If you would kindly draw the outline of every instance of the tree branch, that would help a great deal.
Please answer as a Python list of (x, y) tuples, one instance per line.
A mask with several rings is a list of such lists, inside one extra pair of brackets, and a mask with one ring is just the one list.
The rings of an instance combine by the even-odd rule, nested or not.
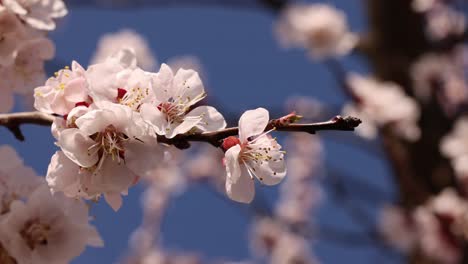
[[(270, 121), (264, 131), (273, 130), (295, 132), (304, 132), (313, 134), (317, 131), (326, 130), (352, 131), (361, 123), (360, 119), (353, 117), (346, 117), (336, 116), (328, 121), (322, 122), (303, 124), (295, 124), (285, 123), (280, 119), (274, 119)], [(16, 113), (0, 114), (0, 126), (3, 126), (10, 130), (17, 139), (21, 141), (24, 141), (24, 136), (21, 131), (20, 126), (24, 124), (32, 124), (46, 126), (51, 126), (55, 116), (39, 112), (22, 112), (20, 113)], [(163, 136), (158, 136), (158, 142), (169, 144), (182, 149), (190, 147), (189, 141), (207, 142), (218, 148), (222, 144), (221, 140), (230, 136), (234, 136), (238, 134), (238, 127), (231, 127), (215, 132), (209, 132), (177, 135), (176, 137), (169, 139)]]
[(50, 126), (55, 118), (51, 115), (39, 112), (20, 112), (18, 113), (0, 114), (0, 125), (5, 127), (20, 141), (24, 141), (25, 139), (20, 128), (21, 125), (26, 124), (32, 124), (44, 126)]

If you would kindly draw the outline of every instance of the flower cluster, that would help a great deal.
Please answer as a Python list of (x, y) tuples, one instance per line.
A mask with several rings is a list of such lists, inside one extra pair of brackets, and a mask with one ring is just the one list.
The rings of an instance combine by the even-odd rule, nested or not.
[(103, 243), (95, 228), (89, 224), (88, 206), (82, 201), (65, 197), (60, 194), (52, 195), (43, 177), (36, 176), (32, 169), (25, 166), (14, 150), (8, 146), (0, 146), (0, 262), (24, 264), (33, 263), (43, 264), (50, 263), (67, 263), (82, 252), (87, 245), (96, 246), (102, 246)]
[(276, 28), (277, 34), (280, 42), (283, 46), (288, 47), (296, 46), (308, 49), (312, 58), (319, 59), (343, 55), (349, 52), (357, 44), (357, 38), (353, 33), (349, 32), (345, 14), (341, 11), (331, 6), (323, 4), (296, 4), (288, 7), (282, 13)]
[[(138, 67), (135, 55), (131, 49), (123, 49), (103, 62), (89, 66), (86, 70), (74, 61), (71, 67), (60, 70), (42, 86), (35, 89), (35, 106), (38, 111), (56, 115), (52, 131), (61, 150), (56, 152), (51, 161), (46, 178), (51, 189), (55, 192), (63, 192), (66, 196), (97, 200), (102, 194), (113, 209), (117, 210), (122, 204), (122, 195), (141, 178), (158, 170), (158, 165), (168, 157), (168, 146), (158, 143), (158, 138), (175, 139), (177, 135), (223, 130), (227, 126), (224, 117), (212, 106), (197, 106), (206, 95), (202, 81), (196, 71), (181, 69), (174, 73), (170, 67), (163, 63), (158, 73), (147, 72)], [(254, 185), (252, 180), (254, 175), (262, 182), (268, 185), (278, 184), (286, 173), (283, 153), (276, 141), (264, 132), (269, 120), (268, 110), (260, 108), (245, 112), (239, 122), (239, 139), (232, 137), (225, 140), (226, 164), (228, 179), (226, 185), (228, 194), (232, 199), (242, 202), (249, 202), (253, 199)]]
[(55, 29), (56, 25), (54, 19), (62, 17), (67, 14), (67, 10), (62, 0), (46, 0), (28, 1), (6, 0), (0, 2), (0, 108), (0, 112), (8, 112), (13, 108), (14, 102), (13, 94), (18, 93), (24, 95), (28, 95), (34, 87), (43, 83), (45, 79), (44, 66), (44, 61), (51, 59), (54, 55), (55, 49), (53, 42), (46, 37), (48, 31)]

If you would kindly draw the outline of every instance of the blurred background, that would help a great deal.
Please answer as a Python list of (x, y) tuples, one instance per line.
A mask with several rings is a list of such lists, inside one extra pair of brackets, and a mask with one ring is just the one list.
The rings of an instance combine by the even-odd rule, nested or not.
[[(352, 99), (343, 87), (344, 70), (365, 75), (374, 73), (383, 79), (405, 84), (394, 72), (389, 73), (388, 69), (397, 65), (388, 65), (385, 70), (375, 54), (388, 52), (388, 57), (401, 55), (399, 48), (404, 49), (409, 37), (403, 38), (408, 32), (393, 31), (378, 40), (401, 37), (400, 44), (394, 39), (392, 50), (385, 50), (387, 44), (377, 44), (373, 51), (356, 52), (344, 57), (325, 61), (311, 59), (303, 49), (283, 49), (275, 36), (275, 24), (284, 1), (226, 0), (213, 1), (193, 0), (153, 1), (149, 0), (129, 1), (70, 0), (66, 2), (70, 13), (59, 22), (57, 29), (49, 35), (56, 45), (56, 57), (45, 65), (49, 75), (75, 60), (84, 65), (90, 64), (102, 35), (128, 30), (136, 32), (146, 40), (156, 60), (151, 67), (156, 71), (161, 63), (192, 65), (199, 70), (209, 95), (207, 100), (225, 114), (230, 125), (236, 125), (238, 118), (245, 110), (261, 107), (269, 108), (271, 117), (281, 117), (294, 109), (308, 120), (323, 121), (341, 113), (343, 106)], [(311, 207), (306, 235), (311, 254), (321, 263), (406, 263), (405, 255), (391, 247), (378, 231), (380, 210), (384, 205), (398, 202), (412, 208), (400, 195), (401, 183), (396, 175), (402, 173), (395, 165), (395, 157), (403, 154), (389, 154), (388, 144), (393, 137), (386, 135), (367, 140), (351, 132), (324, 131), (305, 139), (314, 144), (313, 150), (299, 154), (303, 163), (312, 167), (312, 180), (306, 183), (313, 195), (310, 199)], [(171, 194), (160, 223), (157, 239), (159, 246), (169, 252), (192, 253), (203, 258), (202, 263), (235, 262), (263, 263), (267, 261), (256, 256), (253, 235), (259, 217), (274, 214), (284, 183), (273, 187), (257, 186), (257, 194), (253, 204), (245, 205), (230, 201), (213, 182), (212, 177), (224, 179), (224, 175), (215, 173), (200, 180), (186, 181)], [(143, 217), (142, 201), (146, 185), (143, 181), (130, 190), (121, 209), (116, 213), (103, 201), (92, 205), (91, 214), (105, 244), (105, 248), (89, 248), (71, 263), (123, 263), (134, 250), (135, 230), (141, 225)], [(0, 130), (0, 144), (10, 144), (38, 174), (45, 175), (51, 157), (57, 148), (48, 128), (26, 125), (22, 128), (27, 141), (19, 142), (5, 129)], [(390, 1), (363, 1), (359, 0), (329, 1), (309, 1), (329, 4), (345, 12), (350, 30), (354, 32), (375, 32), (380, 19), (368, 15), (378, 15), (377, 3)], [(184, 154), (182, 165), (203, 166), (190, 160), (198, 155), (192, 150)], [(394, 10), (397, 4), (390, 4), (386, 12), (397, 20), (407, 18)], [(413, 155), (418, 144), (403, 140), (399, 143)], [(439, 110), (425, 106), (422, 116), (438, 116)], [(277, 133), (281, 145), (294, 144), (285, 134)], [(431, 154), (409, 163), (432, 162)], [(467, 4), (463, 0), (456, 3), (462, 13), (466, 11)], [(445, 183), (430, 189), (431, 193), (437, 194)], [(420, 127), (422, 131), (433, 129), (422, 122)], [(18, 103), (14, 111), (26, 109)], [(420, 56), (407, 53), (409, 59)], [(446, 133), (453, 125), (444, 125)], [(434, 132), (440, 141), (442, 132)], [(453, 123), (456, 118), (451, 117), (446, 123)], [(390, 31), (394, 28), (380, 26)], [(394, 27), (402, 26), (396, 21)], [(436, 117), (434, 122), (442, 122)]]

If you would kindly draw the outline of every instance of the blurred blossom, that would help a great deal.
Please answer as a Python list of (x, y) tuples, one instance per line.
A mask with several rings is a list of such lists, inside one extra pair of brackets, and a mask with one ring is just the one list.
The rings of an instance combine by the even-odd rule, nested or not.
[(430, 11), (426, 14), (427, 20), (427, 26), (426, 30), (429, 37), (434, 40), (440, 40), (450, 36), (463, 34), (466, 28), (466, 19), (464, 14), (446, 5), (443, 5)]
[(417, 124), (420, 116), (420, 110), (416, 102), (410, 97), (406, 95), (402, 88), (395, 83), (389, 82), (382, 82), (371, 78), (365, 77), (355, 74), (350, 74), (347, 80), (349, 88), (358, 99), (355, 103), (346, 105), (343, 110), (344, 115), (358, 116), (364, 122), (355, 130), (358, 134), (366, 138), (375, 138), (377, 135), (378, 127), (387, 126), (391, 127), (397, 134), (406, 139), (412, 141), (417, 140), (420, 135), (420, 130)]
[(122, 29), (121, 31), (113, 33), (109, 33), (102, 36), (98, 42), (97, 48), (91, 60), (90, 64), (94, 64), (102, 62), (107, 58), (116, 53), (120, 50), (124, 48), (130, 48), (134, 50), (138, 64), (138, 66), (145, 70), (152, 70), (157, 67), (157, 63), (156, 58), (152, 51), (148, 42), (145, 38), (138, 33), (130, 29)]
[(431, 97), (436, 95), (440, 103), (447, 113), (452, 114), (461, 105), (465, 104), (468, 99), (468, 91), (466, 75), (467, 64), (466, 59), (467, 49), (465, 45), (460, 45), (449, 53), (441, 54), (437, 54), (429, 53), (423, 56), (411, 66), (411, 74), (413, 81), (416, 96), (424, 102), (428, 102)]
[(251, 229), (251, 246), (252, 250), (256, 255), (261, 256), (267, 256), (271, 255), (274, 249), (278, 244), (280, 237), (286, 232), (281, 224), (275, 220), (271, 218), (266, 217), (262, 217), (255, 221)]
[(314, 264), (318, 262), (312, 254), (310, 250), (309, 242), (302, 237), (290, 233), (280, 237), (278, 243), (275, 247), (271, 256), (271, 264), (299, 263), (304, 264)]
[(25, 166), (14, 150), (8, 146), (0, 146), (0, 257), (1, 263), (33, 263), (37, 264), (56, 263), (67, 263), (82, 253), (87, 245), (94, 246), (102, 246), (103, 242), (94, 226), (90, 225), (87, 205), (81, 200), (68, 198), (60, 194), (52, 194), (45, 182), (44, 178), (37, 176), (31, 168)]
[(321, 118), (324, 114), (325, 110), (325, 106), (318, 100), (314, 98), (302, 96), (296, 96), (286, 99), (286, 112), (291, 112), (295, 111), (298, 114), (302, 116), (304, 120), (315, 120)]
[(339, 56), (347, 54), (357, 44), (357, 37), (349, 31), (345, 13), (331, 6), (323, 4), (296, 4), (288, 7), (282, 11), (280, 18), (276, 25), (276, 30), (277, 36), (281, 44), (285, 47), (301, 47), (308, 50), (313, 59), (322, 59), (328, 57)]
[(53, 30), (57, 27), (53, 19), (64, 17), (68, 12), (67, 8), (62, 0), (31, 0), (27, 1), (21, 0), (3, 0), (1, 3), (0, 9), (4, 8), (16, 14), (23, 21), (27, 23), (27, 25), (33, 28), (41, 30)]
[(191, 69), (199, 73), (199, 74), (204, 81), (206, 81), (206, 73), (204, 69), (203, 65), (198, 57), (191, 55), (187, 55), (183, 56), (178, 56), (171, 58), (167, 61), (167, 63), (171, 69), (175, 72), (180, 69)]
[(414, 11), (419, 12), (426, 12), (438, 7), (446, 2), (451, 1), (449, 0), (412, 0), (412, 6)]
[(388, 243), (397, 249), (405, 253), (409, 252), (411, 250), (416, 246), (417, 238), (416, 227), (411, 215), (408, 215), (404, 210), (404, 209), (397, 206), (393, 206), (387, 205), (382, 210), (379, 217), (379, 230)]
[(467, 202), (463, 199), (452, 189), (446, 189), (430, 200), (426, 205), (418, 207), (414, 213), (416, 225), (418, 229), (420, 245), (423, 252), (428, 256), (443, 263), (458, 263), (462, 255), (462, 238), (464, 234), (464, 229), (466, 229), (467, 213)]
[(450, 158), (455, 171), (459, 179), (464, 187), (467, 188), (468, 186), (468, 117), (463, 117), (457, 120), (452, 131), (441, 140), (440, 147), (441, 151), (446, 157)]
[(256, 255), (260, 257), (269, 259), (269, 263), (275, 264), (294, 263), (308, 264), (317, 263), (309, 248), (310, 246), (308, 241), (301, 236), (290, 231), (288, 226), (272, 218), (263, 217), (256, 220), (251, 230), (251, 248)]
[(217, 187), (222, 187), (224, 190), (225, 178), (225, 169), (223, 165), (223, 161), (224, 155), (223, 151), (210, 145), (204, 144), (198, 148), (197, 152), (193, 153), (189, 159), (188, 158), (184, 166), (188, 179), (195, 181), (199, 181), (208, 180)]
[(298, 133), (289, 135), (286, 141), (286, 150), (288, 154), (287, 164), (288, 170), (288, 176), (280, 188), (280, 196), (275, 208), (277, 216), (283, 221), (290, 224), (309, 224), (312, 217), (312, 211), (321, 200), (322, 194), (320, 189), (315, 181), (317, 175), (322, 169), (323, 156), (322, 155), (322, 146), (320, 140), (316, 136), (303, 133)]
[(55, 51), (55, 45), (46, 37), (44, 33), (24, 25), (20, 19), (7, 9), (0, 6), (0, 88), (0, 112), (8, 112), (13, 108), (14, 102), (13, 93), (25, 94), (32, 93), (32, 88), (39, 85), (45, 81), (44, 61), (51, 59), (54, 55)]

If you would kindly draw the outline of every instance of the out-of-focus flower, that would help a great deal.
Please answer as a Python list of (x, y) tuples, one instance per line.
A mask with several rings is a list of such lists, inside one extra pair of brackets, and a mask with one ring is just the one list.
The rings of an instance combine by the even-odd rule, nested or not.
[(341, 11), (331, 6), (323, 4), (296, 4), (286, 8), (281, 15), (276, 27), (278, 37), (283, 46), (288, 47), (292, 46), (305, 48), (309, 50), (312, 57), (316, 59), (343, 55), (349, 52), (357, 44), (357, 37), (353, 34), (349, 32), (345, 14)]
[(414, 213), (414, 217), (419, 236), (419, 241), (422, 251), (428, 256), (443, 263), (458, 263), (462, 255), (462, 238), (466, 227), (467, 215), (467, 202), (459, 197), (453, 189), (445, 189), (425, 205), (417, 208)]
[(450, 158), (455, 171), (459, 179), (464, 186), (468, 188), (468, 118), (464, 117), (457, 120), (451, 133), (450, 133), (443, 138), (440, 144), (441, 151), (446, 157)]
[(312, 254), (310, 250), (310, 246), (308, 242), (302, 237), (289, 233), (288, 234), (281, 236), (276, 247), (275, 247), (273, 252), (271, 256), (271, 264), (297, 263), (310, 264), (314, 264), (318, 263), (314, 256)]
[(462, 35), (466, 28), (466, 19), (463, 13), (456, 10), (450, 7), (445, 5), (441, 5), (441, 6), (432, 10), (426, 14), (427, 18), (427, 26), (426, 30), (429, 37), (434, 40), (440, 40), (452, 35)]
[(287, 232), (284, 227), (278, 222), (271, 218), (264, 217), (254, 222), (254, 224), (251, 229), (251, 247), (254, 253), (260, 256), (267, 256), (271, 255), (277, 245), (278, 245), (280, 237)]
[(30, 26), (37, 29), (42, 30), (53, 30), (57, 27), (53, 19), (64, 17), (68, 12), (67, 8), (62, 0), (3, 0), (1, 4), (7, 9), (16, 14)]
[(197, 72), (204, 81), (206, 81), (206, 73), (202, 64), (202, 63), (198, 57), (191, 55), (186, 55), (184, 56), (178, 56), (170, 58), (167, 62), (167, 65), (175, 72), (176, 72), (180, 69), (191, 69)]
[(157, 134), (164, 135), (168, 138), (173, 138), (178, 134), (182, 134), (188, 132), (193, 129), (197, 129), (204, 132), (211, 131), (216, 131), (226, 127), (226, 123), (223, 116), (213, 107), (209, 106), (199, 106), (191, 110), (191, 107), (201, 100), (206, 96), (202, 82), (197, 72), (191, 70), (179, 69), (175, 75), (170, 67), (163, 63), (160, 70), (155, 77), (153, 86), (156, 99), (155, 104), (143, 104), (140, 110), (143, 118), (151, 124)]
[(225, 156), (225, 163), (227, 175), (226, 182), (226, 191), (229, 197), (237, 202), (249, 203), (253, 200), (255, 192), (254, 176), (264, 184), (269, 185), (273, 185), (277, 184), (283, 179), (286, 174), (286, 165), (284, 159), (284, 151), (280, 151), (281, 146), (264, 131), (269, 121), (269, 114), (267, 110), (263, 108), (256, 108), (258, 109), (246, 111), (241, 117), (239, 121), (239, 138), (233, 137), (229, 137), (224, 140), (223, 147), (226, 151)]
[(1, 234), (0, 241), (3, 246), (18, 263), (66, 263), (81, 253), (87, 245), (96, 246), (102, 246), (103, 243), (95, 228), (88, 223), (88, 210), (86, 205), (81, 201), (62, 197), (52, 196), (47, 186), (43, 185), (32, 193), (26, 202), (16, 200), (12, 203), (10, 211), (0, 223), (0, 230)]
[(138, 66), (145, 70), (152, 70), (156, 68), (157, 64), (156, 58), (152, 52), (146, 39), (138, 33), (130, 29), (124, 29), (118, 32), (106, 34), (101, 37), (98, 43), (96, 51), (91, 60), (91, 64), (94, 64), (103, 62), (109, 57), (116, 53), (120, 50), (124, 48), (129, 48), (133, 50), (136, 56), (138, 62)]
[(7, 112), (11, 110), (14, 104), (13, 93), (28, 94), (35, 86), (39, 85), (45, 81), (44, 61), (50, 59), (54, 56), (55, 50), (54, 44), (41, 33), (25, 27), (15, 16), (0, 6), (0, 36), (1, 40), (0, 47), (0, 88), (1, 86), (0, 97), (0, 112)]
[(287, 223), (294, 225), (310, 224), (310, 220), (312, 215), (312, 211), (321, 199), (321, 191), (315, 182), (316, 176), (321, 170), (321, 166), (323, 161), (322, 154), (322, 148), (319, 138), (306, 134), (295, 134), (289, 136), (286, 142), (286, 150), (288, 154), (287, 165), (289, 175), (281, 187), (280, 197), (275, 209), (278, 218)]
[(356, 74), (352, 74), (347, 78), (348, 85), (351, 90), (359, 101), (354, 104), (349, 104), (344, 107), (343, 112), (345, 115), (358, 116), (364, 121), (355, 131), (362, 136), (368, 138), (374, 138), (377, 134), (377, 127), (389, 126), (402, 137), (408, 140), (417, 140), (421, 134), (417, 124), (420, 114), (420, 109), (414, 100), (405, 94), (401, 87), (394, 83), (388, 82), (381, 82), (371, 78), (367, 78)]
[(10, 211), (10, 206), (13, 201), (17, 199), (25, 199), (39, 186), (44, 183), (43, 178), (37, 176), (33, 169), (24, 165), (23, 160), (19, 157), (14, 149), (7, 145), (2, 145), (0, 148), (0, 216)]
[(416, 96), (420, 98), (423, 102), (427, 102), (432, 96), (436, 96), (439, 102), (448, 114), (452, 113), (461, 105), (465, 104), (468, 100), (468, 91), (466, 75), (466, 58), (467, 48), (464, 46), (459, 46), (449, 53), (443, 54), (426, 54), (411, 66), (411, 74), (413, 81)]
[(406, 213), (403, 209), (397, 206), (385, 206), (382, 210), (379, 217), (379, 230), (388, 243), (397, 249), (401, 251), (406, 253), (413, 249), (416, 245), (417, 239), (417, 233), (416, 227), (411, 214)]

